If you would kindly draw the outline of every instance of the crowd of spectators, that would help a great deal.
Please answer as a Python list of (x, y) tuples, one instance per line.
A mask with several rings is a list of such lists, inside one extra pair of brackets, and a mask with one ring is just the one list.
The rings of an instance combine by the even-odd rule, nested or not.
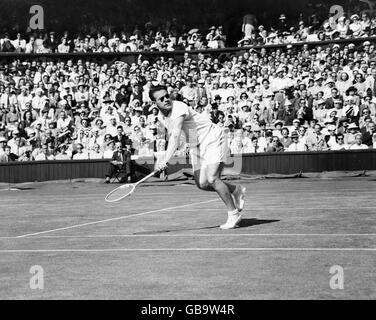
[(222, 26), (212, 26), (201, 32), (198, 28), (189, 29), (179, 27), (177, 22), (174, 18), (173, 21), (163, 28), (153, 26), (150, 22), (145, 24), (144, 28), (135, 27), (132, 33), (123, 31), (119, 32), (111, 32), (107, 33), (103, 32), (80, 34), (72, 36), (67, 31), (60, 35), (52, 31), (47, 33), (45, 32), (33, 33), (26, 37), (22, 33), (18, 32), (12, 37), (8, 33), (4, 33), (0, 38), (0, 52), (33, 53), (67, 53), (76, 52), (80, 53), (105, 52), (121, 52), (152, 51), (199, 50), (225, 48), (226, 44), (226, 35), (224, 34)]
[[(107, 32), (91, 30), (85, 33), (71, 34), (67, 31), (62, 33), (48, 32), (34, 32), (30, 30), (25, 34), (19, 32), (10, 34), (6, 32), (0, 35), (0, 52), (35, 53), (63, 53), (78, 52), (82, 53), (103, 52), (167, 51), (184, 50), (188, 51), (226, 48), (228, 41), (223, 26), (209, 26), (200, 29), (193, 26), (189, 28), (185, 25), (180, 25), (177, 19), (173, 18), (162, 23), (154, 25), (150, 20), (142, 25), (137, 25), (133, 28), (126, 30), (111, 28)], [(376, 35), (376, 17), (372, 17), (366, 12), (350, 14), (339, 17), (332, 14), (326, 20), (314, 14), (308, 17), (300, 15), (298, 20), (289, 18), (286, 14), (281, 14), (276, 22), (268, 26), (259, 24), (256, 15), (244, 15), (242, 29), (243, 37), (238, 43), (238, 47), (258, 45), (274, 45), (367, 37)]]
[[(352, 44), (318, 46), (310, 50), (307, 44), (301, 48), (251, 49), (240, 55), (234, 55), (222, 60), (202, 53), (193, 56), (187, 51), (182, 62), (161, 56), (152, 61), (139, 55), (137, 63), (128, 64), (120, 61), (110, 64), (95, 62), (83, 59), (66, 61), (24, 62), (17, 60), (0, 68), (0, 162), (63, 159), (94, 159), (111, 158), (118, 144), (127, 149), (135, 156), (157, 156), (164, 152), (168, 141), (164, 120), (150, 99), (148, 93), (152, 85), (166, 85), (172, 98), (183, 101), (196, 111), (210, 118), (227, 133), (229, 150), (232, 154), (257, 152), (318, 151), (348, 149), (367, 149), (376, 147), (376, 49), (373, 43), (365, 40), (359, 48)], [(189, 141), (182, 140), (176, 156), (185, 156), (189, 150)]]
[(366, 12), (359, 14), (355, 13), (349, 16), (344, 15), (336, 19), (334, 14), (324, 21), (320, 21), (315, 14), (311, 16), (308, 23), (301, 14), (298, 21), (290, 23), (287, 16), (284, 14), (279, 15), (279, 21), (276, 25), (269, 28), (263, 25), (256, 25), (256, 17), (249, 15), (244, 18), (243, 27), (244, 37), (238, 42), (238, 46), (257, 45), (274, 45), (307, 42), (317, 42), (321, 41), (358, 38), (376, 36), (376, 17), (372, 17)]

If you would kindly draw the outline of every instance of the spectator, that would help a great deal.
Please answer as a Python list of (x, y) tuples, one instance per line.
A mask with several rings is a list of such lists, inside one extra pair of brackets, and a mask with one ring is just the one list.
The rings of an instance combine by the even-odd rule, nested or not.
[(11, 147), (7, 145), (4, 148), (4, 153), (0, 155), (0, 163), (3, 162), (13, 162), (17, 160), (18, 158), (19, 157), (11, 152)]
[(131, 168), (131, 154), (129, 148), (129, 147), (124, 149), (119, 141), (116, 145), (116, 151), (114, 151), (113, 155), (110, 162), (110, 166), (108, 171), (106, 174), (106, 178), (105, 182), (110, 184), (110, 180), (115, 174), (118, 170), (124, 170), (124, 176), (121, 181), (125, 181), (130, 182)]
[(362, 143), (362, 137), (361, 133), (357, 133), (355, 136), (355, 143), (351, 145), (349, 149), (352, 150), (368, 149), (368, 147), (367, 145)]
[(308, 150), (311, 151), (323, 151), (328, 150), (328, 147), (325, 140), (325, 136), (321, 133), (322, 128), (320, 124), (316, 123), (314, 127), (314, 133), (307, 138), (307, 142)]
[(295, 131), (294, 130), (291, 134), (291, 143), (286, 150), (286, 148), (285, 147), (285, 151), (294, 151), (292, 152), (301, 151), (306, 151), (306, 145), (303, 143), (299, 141), (299, 134)]

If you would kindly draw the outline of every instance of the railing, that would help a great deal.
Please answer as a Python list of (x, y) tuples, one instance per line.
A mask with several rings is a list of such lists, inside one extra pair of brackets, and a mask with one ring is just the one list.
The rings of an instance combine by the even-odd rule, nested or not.
[[(275, 173), (280, 174), (289, 174), (303, 172), (346, 171), (376, 170), (376, 150), (371, 149), (367, 150), (334, 151), (318, 152), (292, 152), (251, 154), (235, 155), (229, 159), (227, 167), (235, 174), (259, 174), (261, 175)], [(15, 183), (41, 181), (56, 180), (65, 180), (83, 178), (103, 178), (109, 166), (109, 160), (77, 160), (71, 161), (67, 160), (61, 161), (56, 160), (54, 161), (44, 161), (22, 162), (0, 163), (0, 182), (7, 183)], [(144, 174), (150, 172), (154, 166), (154, 162), (153, 158), (141, 158), (135, 161), (135, 170)], [(169, 173), (175, 172), (183, 168), (190, 167), (190, 162), (188, 158), (174, 158), (169, 168)]]
[(18, 58), (20, 61), (35, 60), (43, 61), (50, 60), (67, 60), (72, 59), (74, 60), (86, 58), (84, 60), (104, 62), (123, 61), (129, 63), (137, 62), (138, 56), (141, 54), (144, 59), (152, 60), (162, 56), (169, 58), (171, 57), (178, 61), (182, 59), (185, 53), (188, 52), (191, 56), (195, 57), (200, 53), (209, 54), (215, 57), (235, 55), (240, 55), (252, 48), (257, 50), (263, 48), (268, 49), (286, 48), (289, 44), (293, 47), (301, 47), (307, 44), (309, 48), (320, 46), (324, 47), (333, 44), (347, 44), (352, 43), (357, 46), (361, 45), (364, 41), (376, 42), (376, 36), (371, 37), (344, 39), (320, 41), (316, 42), (303, 42), (287, 44), (279, 44), (261, 45), (237, 47), (233, 47), (221, 49), (195, 50), (191, 51), (175, 50), (177, 51), (149, 51), (127, 52), (122, 53), (118, 52), (100, 53), (45, 53), (36, 54), (18, 53), (8, 53), (0, 52), (0, 63), (8, 62)]

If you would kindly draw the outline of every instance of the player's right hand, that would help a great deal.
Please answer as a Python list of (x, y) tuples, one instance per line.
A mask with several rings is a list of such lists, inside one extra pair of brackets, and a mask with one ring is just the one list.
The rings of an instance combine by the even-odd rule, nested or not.
[(158, 171), (162, 171), (166, 170), (168, 165), (167, 164), (166, 162), (162, 162), (158, 164), (157, 164), (156, 168)]

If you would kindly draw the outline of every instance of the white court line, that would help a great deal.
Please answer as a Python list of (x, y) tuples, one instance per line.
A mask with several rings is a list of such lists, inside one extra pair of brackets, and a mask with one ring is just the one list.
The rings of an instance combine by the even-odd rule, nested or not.
[(132, 217), (145, 215), (147, 214), (176, 209), (202, 204), (214, 202), (220, 200), (218, 199), (214, 199), (212, 200), (211, 200), (200, 202), (193, 203), (184, 205), (165, 208), (149, 211), (123, 216), (101, 220), (85, 223), (75, 225), (66, 227), (53, 229), (39, 232), (26, 234), (14, 237), (15, 238), (23, 238), (36, 235), (48, 233), (76, 228), (91, 225), (98, 224), (106, 222), (115, 221)]
[[(67, 194), (61, 195), (54, 195), (48, 194), (44, 195), (42, 194), (37, 197), (33, 197), (23, 196), (18, 200), (41, 200), (44, 198), (48, 199), (51, 198), (61, 200), (59, 199), (66, 200), (71, 199), (94, 198), (103, 196), (103, 193), (90, 193), (92, 194), (72, 195)], [(300, 195), (307, 194), (311, 195), (314, 194), (314, 196), (321, 195), (328, 195), (328, 196), (337, 194), (342, 196), (346, 192), (352, 193), (356, 190), (328, 191), (328, 192), (316, 190), (315, 192), (311, 190), (306, 192), (301, 190), (289, 190), (290, 193), (298, 192)], [(143, 196), (141, 197), (150, 196), (171, 196), (171, 192), (167, 192), (163, 193), (135, 193), (134, 196)], [(247, 194), (256, 196), (260, 196), (265, 195), (265, 196), (275, 194), (275, 191), (265, 192), (259, 192), (250, 190)], [(358, 190), (360, 194), (374, 194), (374, 191), (366, 191), (362, 190)], [(0, 199), (0, 202), (12, 200), (14, 198), (19, 198), (19, 195), (14, 197), (9, 197), (9, 199)], [(182, 193), (178, 193), (174, 192), (174, 195), (186, 195), (187, 192)], [(197, 196), (201, 194), (200, 192), (197, 192)], [(197, 189), (192, 189), (195, 191)]]
[[(287, 207), (280, 203), (279, 205), (263, 207), (258, 206), (256, 207), (251, 207), (244, 209), (249, 211), (258, 210), (276, 210), (281, 209), (281, 205), (284, 210), (323, 210), (339, 210), (343, 211), (354, 210), (358, 211), (362, 209), (375, 209), (376, 211), (376, 206), (358, 207), (360, 206), (354, 207), (343, 207), (339, 205), (338, 207)], [(87, 202), (80, 205), (66, 203), (63, 208), (53, 209), (57, 212), (65, 211), (69, 208), (76, 208), (83, 206), (87, 206)], [(202, 211), (216, 211), (220, 210), (224, 211), (222, 207), (216, 208), (203, 208)], [(111, 204), (108, 208), (114, 208), (112, 209), (118, 208), (118, 205)], [(31, 205), (26, 203), (24, 204), (17, 204), (17, 206), (29, 206)], [(187, 210), (179, 210), (183, 212), (189, 212), (193, 210), (185, 209)], [(49, 215), (48, 213), (45, 214), (41, 213), (40, 216)], [(40, 211), (40, 207), (36, 207), (35, 210)], [(31, 207), (30, 210), (34, 210)]]
[(162, 252), (181, 251), (185, 252), (189, 251), (193, 252), (206, 251), (226, 252), (230, 251), (234, 252), (235, 251), (376, 251), (376, 248), (306, 248), (282, 247), (278, 248), (268, 247), (264, 248), (260, 247), (249, 248), (245, 247), (243, 248), (133, 248), (135, 249), (127, 248), (99, 249), (18, 249), (0, 250), (0, 253), (38, 253), (61, 252), (72, 252), (70, 253), (79, 252), (141, 252), (139, 251), (146, 252), (144, 251), (153, 252)]
[[(349, 233), (338, 233), (326, 234), (322, 233), (312, 234), (287, 234), (273, 233), (251, 234), (230, 234), (225, 232), (220, 234), (174, 234), (126, 234), (92, 235), (85, 235), (49, 236), (45, 236), (33, 237), (33, 239), (60, 239), (83, 238), (126, 238), (149, 237), (189, 237), (196, 238), (229, 237), (270, 237), (312, 237), (320, 236), (341, 237), (351, 237), (349, 236), (358, 237), (371, 237), (376, 236), (376, 233), (365, 233), (361, 234)], [(0, 237), (0, 239), (15, 239), (15, 237)]]

